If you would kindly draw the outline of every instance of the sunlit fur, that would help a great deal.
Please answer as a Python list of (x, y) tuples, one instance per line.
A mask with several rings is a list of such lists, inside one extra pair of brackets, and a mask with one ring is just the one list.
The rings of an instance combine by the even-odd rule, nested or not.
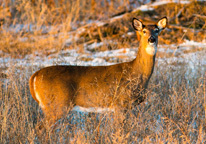
[[(32, 96), (39, 104), (42, 108), (50, 124), (54, 123), (59, 118), (67, 112), (71, 107), (79, 106), (73, 109), (90, 111), (95, 110), (100, 111), (120, 109), (126, 110), (143, 102), (145, 98), (144, 93), (154, 69), (156, 48), (157, 47), (158, 35), (161, 30), (167, 26), (165, 25), (145, 25), (137, 19), (133, 19), (134, 28), (139, 32), (141, 36), (140, 45), (136, 57), (133, 61), (109, 66), (54, 66), (43, 68), (32, 75), (30, 79), (30, 89)], [(164, 18), (157, 22), (161, 24), (168, 20)]]

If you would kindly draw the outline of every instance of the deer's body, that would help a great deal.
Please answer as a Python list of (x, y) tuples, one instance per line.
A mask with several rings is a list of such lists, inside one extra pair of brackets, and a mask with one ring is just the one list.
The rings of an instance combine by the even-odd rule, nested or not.
[(109, 66), (53, 66), (44, 68), (38, 71), (31, 76), (30, 81), (30, 89), (32, 96), (39, 104), (45, 113), (47, 118), (53, 121), (62, 116), (68, 107), (74, 106), (78, 106), (88, 108), (95, 107), (116, 109), (122, 108), (127, 109), (131, 106), (136, 105), (140, 103), (144, 100), (142, 93), (147, 87), (150, 78), (153, 72), (158, 38), (160, 31), (166, 27), (167, 22), (167, 18), (163, 18), (155, 25), (144, 26), (139, 20), (133, 18), (133, 27), (138, 31), (139, 31), (142, 38), (140, 42), (140, 46), (136, 58), (132, 61)]

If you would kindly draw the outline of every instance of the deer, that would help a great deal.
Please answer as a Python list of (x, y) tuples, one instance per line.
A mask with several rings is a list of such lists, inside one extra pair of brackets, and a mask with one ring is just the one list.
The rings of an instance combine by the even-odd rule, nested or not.
[(59, 119), (69, 110), (81, 110), (85, 109), (89, 112), (101, 109), (102, 111), (107, 110), (114, 111), (120, 109), (129, 109), (133, 106), (137, 106), (145, 100), (144, 92), (145, 92), (154, 69), (155, 60), (158, 42), (158, 37), (162, 30), (166, 29), (168, 21), (167, 17), (163, 17), (154, 24), (145, 24), (140, 20), (136, 18), (133, 18), (132, 23), (133, 28), (141, 37), (138, 50), (135, 59), (131, 61), (107, 66), (74, 66), (60, 65), (45, 67), (36, 72), (31, 76), (29, 81), (30, 91), (33, 98), (39, 105), (43, 111), (47, 120), (51, 123), (53, 123)]

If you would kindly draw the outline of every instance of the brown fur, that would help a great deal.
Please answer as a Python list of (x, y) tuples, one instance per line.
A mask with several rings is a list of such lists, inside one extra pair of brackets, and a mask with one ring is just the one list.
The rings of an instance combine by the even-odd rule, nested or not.
[(150, 55), (144, 50), (147, 46), (149, 37), (153, 35), (153, 29), (158, 26), (154, 25), (145, 26), (145, 24), (143, 28), (147, 30), (147, 34), (143, 34), (142, 30), (139, 32), (141, 36), (140, 46), (138, 51), (137, 56), (133, 61), (109, 66), (53, 66), (44, 68), (38, 71), (31, 76), (30, 81), (30, 89), (32, 96), (41, 106), (48, 119), (52, 122), (61, 117), (66, 111), (68, 107), (76, 105), (84, 107), (99, 107), (118, 108), (128, 109), (132, 106), (137, 105), (145, 99), (142, 94), (147, 87), (150, 78), (153, 72), (155, 60), (155, 55)]

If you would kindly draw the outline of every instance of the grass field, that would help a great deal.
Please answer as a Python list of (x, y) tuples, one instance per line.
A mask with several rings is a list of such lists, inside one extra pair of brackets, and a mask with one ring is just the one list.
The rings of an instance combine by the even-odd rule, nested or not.
[[(102, 1), (88, 0), (66, 1), (62, 0), (58, 2), (50, 0), (45, 1), (35, 0), (28, 1), (24, 0), (20, 0), (15, 3), (0, 2), (0, 27), (0, 57), (1, 64), (0, 67), (0, 143), (116, 143), (206, 143), (206, 60), (205, 56), (206, 52), (205, 45), (206, 37), (206, 21), (205, 17), (206, 13), (205, 2), (192, 2), (188, 4), (170, 4), (155, 6), (153, 11), (135, 11), (135, 8), (144, 3), (133, 3), (127, 0)], [(119, 49), (132, 49), (133, 57), (138, 44), (137, 36), (132, 29), (131, 24), (131, 18), (136, 17), (147, 20), (150, 19), (155, 20), (165, 15), (169, 18), (171, 26), (163, 32), (159, 40), (160, 44), (154, 71), (148, 88), (147, 99), (143, 103), (124, 114), (120, 112), (94, 113), (69, 112), (61, 119), (56, 123), (56, 127), (42, 131), (37, 130), (37, 126), (43, 122), (43, 113), (38, 105), (31, 96), (29, 89), (28, 82), (31, 75), (37, 70), (47, 65), (58, 64), (71, 64), (70, 60), (76, 64), (80, 61), (84, 65), (95, 65), (96, 56), (101, 58), (107, 64), (116, 63), (129, 60), (128, 55), (101, 56), (105, 53), (113, 52)], [(188, 42), (198, 41), (199, 43), (188, 45), (183, 43), (187, 40)], [(121, 18), (111, 22), (111, 19), (122, 14)], [(98, 26), (101, 22), (107, 24)], [(74, 60), (69, 57), (77, 57)], [(122, 53), (130, 53), (126, 51)]]

